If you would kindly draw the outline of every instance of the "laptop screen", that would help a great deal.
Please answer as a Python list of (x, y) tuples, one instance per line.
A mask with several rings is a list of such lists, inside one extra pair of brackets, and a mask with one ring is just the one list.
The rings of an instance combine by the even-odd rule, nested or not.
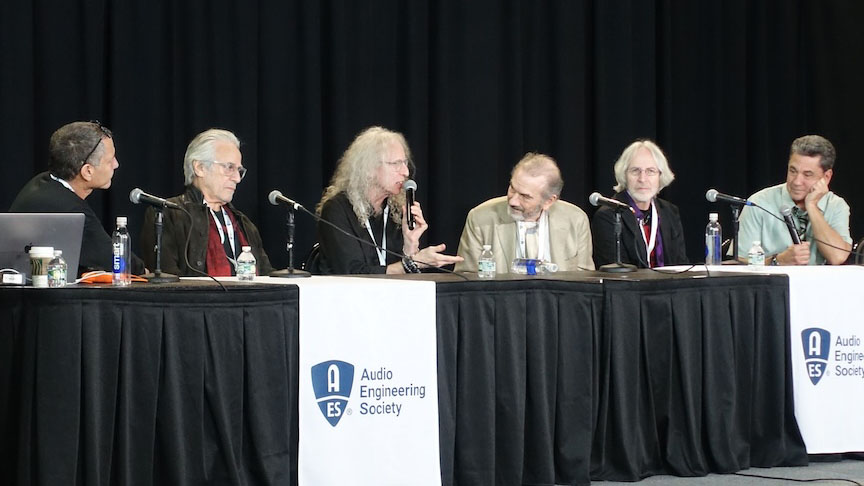
[(50, 246), (62, 251), (69, 273), (70, 283), (77, 274), (85, 217), (83, 213), (0, 213), (0, 269), (14, 269), (26, 275), (30, 275), (29, 250), (31, 246)]

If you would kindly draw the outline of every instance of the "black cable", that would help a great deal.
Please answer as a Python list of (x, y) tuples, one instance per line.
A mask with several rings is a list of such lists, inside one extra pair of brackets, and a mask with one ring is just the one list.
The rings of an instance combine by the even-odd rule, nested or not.
[(863, 484), (854, 480), (843, 478), (823, 478), (803, 479), (799, 479), (783, 477), (778, 477), (765, 475), (745, 473), (738, 472), (734, 472), (733, 475), (745, 477), (764, 479), (783, 481), (806, 483), (822, 482), (827, 481), (839, 481), (846, 482), (855, 486), (864, 486)]
[[(358, 237), (352, 234), (335, 224), (310, 211), (302, 205), (294, 201), (294, 207), (313, 217), (316, 221), (325, 223), (343, 234), (363, 244), (374, 247), (378, 250), (382, 250), (389, 254), (398, 257), (400, 260), (407, 257), (405, 254), (381, 247), (375, 243)], [(466, 281), (471, 281), (468, 277), (458, 272), (431, 264), (417, 259), (413, 259), (414, 261), (425, 265), (431, 269), (434, 269), (458, 276)]]

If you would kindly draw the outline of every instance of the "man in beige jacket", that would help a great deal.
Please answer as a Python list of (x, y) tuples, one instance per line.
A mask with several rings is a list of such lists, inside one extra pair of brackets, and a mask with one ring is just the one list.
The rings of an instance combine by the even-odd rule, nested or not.
[(559, 198), (563, 183), (560, 171), (555, 161), (550, 156), (528, 152), (513, 169), (507, 195), (491, 199), (472, 209), (468, 214), (457, 253), (465, 260), (456, 265), (456, 271), (476, 272), (478, 259), (484, 244), (490, 244), (495, 257), (497, 273), (508, 273), (514, 258), (534, 258), (558, 264), (558, 271), (593, 270), (592, 245), (589, 220), (582, 209)]

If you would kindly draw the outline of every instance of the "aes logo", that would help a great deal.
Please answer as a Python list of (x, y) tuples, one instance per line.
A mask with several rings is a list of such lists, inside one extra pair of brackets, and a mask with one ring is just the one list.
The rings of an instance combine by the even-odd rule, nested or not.
[(325, 418), (333, 427), (337, 425), (346, 409), (353, 383), (354, 365), (343, 361), (331, 360), (312, 366), (311, 371), (312, 384), (317, 403)]
[(802, 331), (801, 335), (807, 374), (812, 383), (816, 385), (824, 375), (827, 365), (828, 355), (829, 357), (831, 335), (827, 330), (819, 328), (809, 328)]

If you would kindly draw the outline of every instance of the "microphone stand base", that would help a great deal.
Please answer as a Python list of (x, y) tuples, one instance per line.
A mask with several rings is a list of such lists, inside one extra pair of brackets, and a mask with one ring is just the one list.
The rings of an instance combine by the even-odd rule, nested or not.
[(311, 277), (311, 273), (302, 270), (291, 268), (286, 268), (288, 269), (277, 270), (270, 272), (269, 277), (288, 278), (296, 278)]
[(142, 278), (146, 279), (149, 283), (157, 283), (155, 284), (168, 283), (179, 282), (180, 278), (177, 276), (172, 274), (159, 272), (160, 273), (149, 273), (142, 276)]
[(613, 263), (600, 266), (598, 270), (602, 272), (615, 273), (625, 273), (634, 272), (637, 270), (636, 266), (629, 264), (616, 263)]

